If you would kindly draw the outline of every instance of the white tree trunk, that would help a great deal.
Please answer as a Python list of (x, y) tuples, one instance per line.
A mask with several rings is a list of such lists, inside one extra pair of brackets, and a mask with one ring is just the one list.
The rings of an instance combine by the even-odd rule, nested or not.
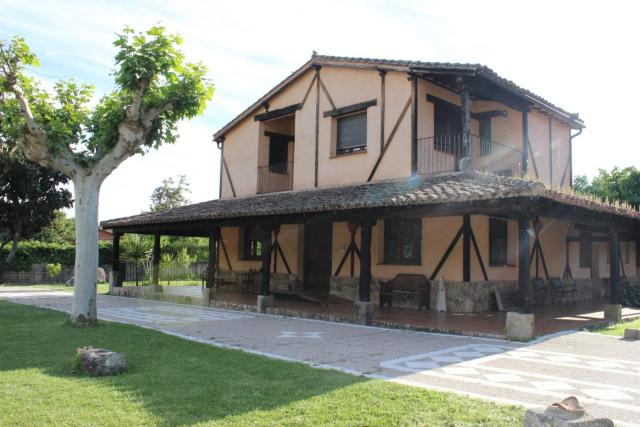
[(75, 213), (75, 236), (76, 240), (74, 293), (71, 319), (74, 324), (94, 324), (97, 320), (96, 300), (97, 296), (96, 290), (98, 259), (98, 210), (99, 194), (101, 182), (98, 178), (89, 174), (82, 173), (74, 179)]

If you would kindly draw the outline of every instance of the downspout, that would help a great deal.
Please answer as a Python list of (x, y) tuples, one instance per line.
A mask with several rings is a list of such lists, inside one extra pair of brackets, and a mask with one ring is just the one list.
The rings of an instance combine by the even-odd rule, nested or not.
[(569, 176), (570, 184), (570, 188), (573, 188), (573, 173), (572, 152), (572, 147), (573, 139), (580, 135), (583, 131), (583, 128), (580, 128), (577, 133), (572, 135), (570, 133), (569, 148), (569, 159), (570, 165), (569, 163), (570, 169)]

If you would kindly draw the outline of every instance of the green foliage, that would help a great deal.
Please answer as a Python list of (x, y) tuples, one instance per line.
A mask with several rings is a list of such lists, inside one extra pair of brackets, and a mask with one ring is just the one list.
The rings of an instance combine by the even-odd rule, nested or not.
[[(36, 241), (24, 241), (19, 243), (15, 258), (9, 265), (9, 269), (13, 271), (27, 271), (31, 269), (33, 264), (38, 264), (59, 263), (63, 265), (73, 265), (75, 257), (75, 246), (71, 244), (47, 243)], [(99, 241), (99, 265), (111, 263), (113, 251), (111, 242)], [(8, 250), (6, 247), (0, 251), (0, 257), (6, 257)]]
[(61, 243), (73, 244), (75, 240), (75, 222), (74, 218), (70, 218), (61, 210), (54, 212), (54, 217), (52, 221), (42, 229), (39, 233), (35, 235), (33, 239), (39, 241), (47, 243), (56, 243), (63, 244)]
[(142, 94), (140, 114), (150, 111), (158, 112), (145, 128), (144, 143), (139, 152), (158, 147), (162, 144), (175, 142), (178, 121), (201, 114), (214, 93), (214, 87), (206, 77), (207, 69), (202, 63), (188, 63), (179, 48), (183, 40), (177, 35), (168, 34), (163, 26), (155, 26), (144, 32), (137, 32), (126, 26), (113, 44), (117, 49), (114, 74), (116, 88), (92, 106), (94, 86), (68, 81), (58, 81), (51, 93), (40, 89), (38, 81), (24, 75), (24, 65), (37, 66), (38, 60), (21, 37), (14, 37), (10, 42), (0, 41), (0, 99), (12, 110), (11, 133), (16, 138), (27, 133), (27, 124), (20, 113), (14, 91), (16, 86), (20, 88), (29, 102), (36, 122), (46, 134), (46, 143), (53, 155), (63, 150), (73, 156), (82, 165), (88, 165), (99, 160), (114, 147), (119, 139), (119, 128), (127, 119), (127, 110), (133, 105), (138, 95)]
[(124, 258), (131, 261), (141, 262), (150, 259), (153, 243), (150, 236), (148, 236), (137, 234), (126, 234), (122, 239), (122, 250)]
[(600, 168), (598, 175), (590, 182), (586, 176), (576, 176), (574, 180), (574, 189), (579, 192), (593, 195), (604, 201), (615, 202), (613, 201), (625, 202), (637, 209), (640, 207), (640, 169), (633, 167), (620, 168), (616, 167), (609, 172)]
[(163, 179), (161, 185), (155, 188), (151, 196), (151, 201), (150, 210), (153, 212), (169, 209), (189, 204), (188, 193), (190, 193), (189, 184), (185, 175), (179, 175), (175, 181), (173, 177)]
[(46, 264), (45, 268), (48, 274), (51, 278), (55, 278), (60, 275), (61, 271), (62, 271), (62, 267), (60, 263), (48, 263), (50, 264)]

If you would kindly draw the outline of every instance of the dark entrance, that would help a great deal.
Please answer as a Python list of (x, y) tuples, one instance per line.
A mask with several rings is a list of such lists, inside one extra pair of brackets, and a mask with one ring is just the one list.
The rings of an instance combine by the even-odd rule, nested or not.
[(332, 222), (318, 222), (305, 224), (304, 229), (304, 287), (306, 291), (323, 295), (328, 295), (331, 272), (332, 230)]

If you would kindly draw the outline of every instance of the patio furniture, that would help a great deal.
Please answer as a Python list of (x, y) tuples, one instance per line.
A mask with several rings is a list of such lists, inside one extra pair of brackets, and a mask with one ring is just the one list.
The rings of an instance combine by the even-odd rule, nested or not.
[(549, 286), (545, 282), (545, 281), (539, 278), (533, 279), (534, 301), (534, 305), (544, 305), (548, 299), (551, 299), (551, 294)]
[(578, 291), (575, 282), (572, 280), (565, 280), (563, 281), (559, 278), (555, 277), (549, 279), (551, 286), (552, 303), (558, 303), (562, 304), (563, 300), (568, 304), (567, 296), (573, 297), (574, 304), (576, 303), (576, 299)]
[(430, 307), (430, 283), (424, 275), (416, 274), (398, 274), (391, 280), (380, 283), (380, 305), (381, 309), (386, 303), (390, 308), (393, 303), (393, 292), (417, 293), (419, 298), (418, 311), (424, 306), (427, 311)]
[(240, 281), (242, 288), (242, 292), (249, 293), (255, 293), (256, 280), (255, 279), (258, 271), (251, 268), (248, 272), (244, 272), (240, 273)]

